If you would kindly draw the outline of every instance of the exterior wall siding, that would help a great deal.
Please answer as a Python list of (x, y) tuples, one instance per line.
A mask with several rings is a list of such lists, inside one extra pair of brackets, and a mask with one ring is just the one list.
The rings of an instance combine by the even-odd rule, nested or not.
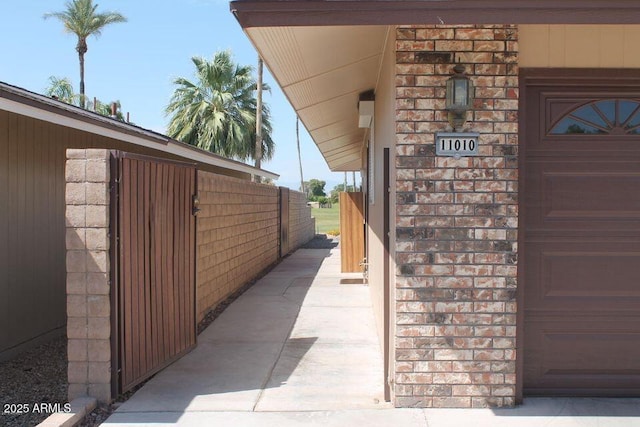
[[(370, 166), (375, 173), (368, 173), (368, 179), (373, 177), (373, 182), (369, 184), (369, 189), (373, 194), (366, 197), (365, 201), (368, 205), (368, 218), (366, 226), (367, 240), (368, 281), (376, 323), (377, 332), (382, 347), (385, 340), (384, 317), (384, 299), (392, 297), (384, 293), (384, 194), (387, 190), (384, 185), (384, 149), (388, 147), (393, 154), (395, 142), (395, 28), (389, 28), (390, 34), (385, 47), (379, 83), (376, 89), (374, 129), (370, 134), (369, 149), (374, 151), (370, 158), (374, 162)], [(391, 265), (389, 275), (394, 276)], [(382, 351), (390, 351), (387, 347)]]
[(60, 130), (37, 121), (5, 111), (0, 111), (0, 215), (0, 361), (8, 359), (37, 344), (63, 334), (66, 322), (65, 295), (65, 212), (64, 202), (65, 180), (65, 157), (63, 141), (68, 141)]
[(519, 67), (562, 68), (640, 68), (640, 56), (636, 52), (636, 47), (640, 41), (640, 25), (520, 25), (518, 29), (519, 33)]
[[(513, 405), (515, 400), (516, 364), (515, 359), (516, 309), (518, 182), (517, 156), (518, 148), (518, 47), (516, 26), (422, 26), (398, 27), (396, 34), (396, 264), (396, 329), (395, 402), (396, 406), (442, 407), (496, 407)], [(458, 159), (435, 156), (434, 136), (437, 131), (450, 131), (445, 110), (445, 83), (457, 61), (463, 63), (475, 86), (475, 103), (464, 130), (480, 132), (479, 156)]]
[(201, 210), (197, 216), (196, 288), (198, 321), (202, 320), (208, 311), (278, 260), (278, 187), (257, 184), (237, 179), (199, 171), (198, 176), (198, 191)]

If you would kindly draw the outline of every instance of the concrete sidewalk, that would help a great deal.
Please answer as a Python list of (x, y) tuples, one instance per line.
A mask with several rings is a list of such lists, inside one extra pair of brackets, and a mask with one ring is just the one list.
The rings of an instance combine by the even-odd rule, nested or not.
[(497, 410), (395, 409), (383, 401), (383, 370), (379, 344), (375, 329), (368, 288), (362, 285), (343, 283), (360, 276), (340, 273), (340, 253), (338, 249), (301, 249), (291, 255), (238, 299), (198, 337), (198, 347), (152, 379), (113, 414), (103, 425), (112, 426), (178, 425), (183, 426), (293, 426), (298, 425), (357, 426), (500, 427), (579, 426), (592, 427), (640, 427), (640, 399), (528, 399), (518, 408)]
[(340, 274), (340, 253), (338, 249), (301, 249), (292, 254), (233, 303), (198, 338), (197, 348), (156, 376), (119, 408), (106, 425), (120, 425), (146, 419), (156, 412), (167, 422), (176, 422), (191, 412), (228, 411), (268, 412), (281, 411), (311, 411), (359, 409), (374, 409), (390, 406), (383, 402), (383, 369), (379, 343), (376, 335), (368, 287), (361, 284), (341, 284), (342, 279), (362, 278), (360, 274)]

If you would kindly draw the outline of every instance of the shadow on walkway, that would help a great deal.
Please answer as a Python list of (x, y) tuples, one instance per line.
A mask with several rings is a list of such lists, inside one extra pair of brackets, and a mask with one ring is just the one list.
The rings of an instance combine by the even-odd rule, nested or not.
[(163, 419), (162, 423), (176, 423), (185, 413), (207, 411), (301, 411), (355, 409), (374, 409), (382, 407), (383, 385), (382, 360), (376, 334), (368, 288), (362, 284), (344, 286), (340, 280), (358, 278), (352, 274), (340, 274), (340, 253), (338, 249), (300, 249), (287, 258), (228, 307), (198, 338), (197, 348), (153, 378), (117, 410), (104, 425), (124, 425)]

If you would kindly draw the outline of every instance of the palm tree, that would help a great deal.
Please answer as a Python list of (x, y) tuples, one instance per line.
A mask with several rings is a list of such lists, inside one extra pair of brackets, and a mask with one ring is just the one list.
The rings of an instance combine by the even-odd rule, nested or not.
[(73, 88), (71, 81), (67, 77), (63, 77), (49, 76), (49, 86), (45, 90), (45, 95), (50, 97), (55, 98), (63, 102), (76, 105), (77, 96)]
[[(44, 94), (58, 100), (72, 105), (79, 106), (80, 95), (75, 93), (73, 86), (69, 78), (63, 77), (49, 76), (49, 86), (45, 89)], [(95, 98), (92, 103), (89, 99), (86, 103), (86, 108), (104, 116), (111, 117), (123, 122), (127, 121), (121, 109), (121, 102), (117, 100), (110, 103), (105, 103)], [(112, 114), (112, 105), (115, 104), (116, 110), (115, 118)]]
[[(256, 169), (261, 169), (262, 151), (262, 110), (263, 78), (263, 60), (259, 55), (258, 60), (258, 74), (256, 88), (256, 125), (255, 150), (254, 157)], [(255, 177), (256, 182), (261, 183), (261, 177), (257, 174)]]
[[(196, 80), (193, 82), (185, 78), (178, 78), (173, 81), (177, 86), (166, 110), (167, 115), (171, 116), (167, 132), (169, 136), (211, 152), (245, 161), (249, 159), (255, 159), (256, 125), (257, 102), (255, 94), (257, 84), (252, 75), (253, 67), (234, 64), (229, 52), (223, 51), (215, 54), (211, 61), (198, 57), (193, 57), (192, 61), (196, 68)], [(274, 153), (274, 143), (271, 136), (270, 110), (264, 103), (262, 109), (262, 159), (270, 159)], [(265, 84), (264, 89), (270, 89)]]
[(119, 13), (115, 12), (96, 13), (97, 4), (93, 5), (93, 0), (73, 0), (65, 4), (66, 8), (64, 11), (48, 13), (44, 15), (45, 19), (52, 17), (56, 18), (62, 22), (66, 32), (73, 33), (78, 37), (76, 48), (78, 53), (80, 69), (80, 107), (85, 108), (84, 56), (88, 49), (87, 42), (87, 38), (92, 35), (96, 37), (100, 36), (103, 28), (108, 25), (113, 23), (126, 22), (126, 18)]

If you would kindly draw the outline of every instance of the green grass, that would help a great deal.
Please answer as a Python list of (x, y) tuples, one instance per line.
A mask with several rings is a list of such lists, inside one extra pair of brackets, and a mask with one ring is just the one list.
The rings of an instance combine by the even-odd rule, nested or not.
[(332, 208), (312, 208), (312, 215), (316, 220), (316, 232), (321, 234), (325, 234), (329, 231), (335, 230), (339, 230), (340, 226), (340, 211), (339, 204), (333, 204)]

